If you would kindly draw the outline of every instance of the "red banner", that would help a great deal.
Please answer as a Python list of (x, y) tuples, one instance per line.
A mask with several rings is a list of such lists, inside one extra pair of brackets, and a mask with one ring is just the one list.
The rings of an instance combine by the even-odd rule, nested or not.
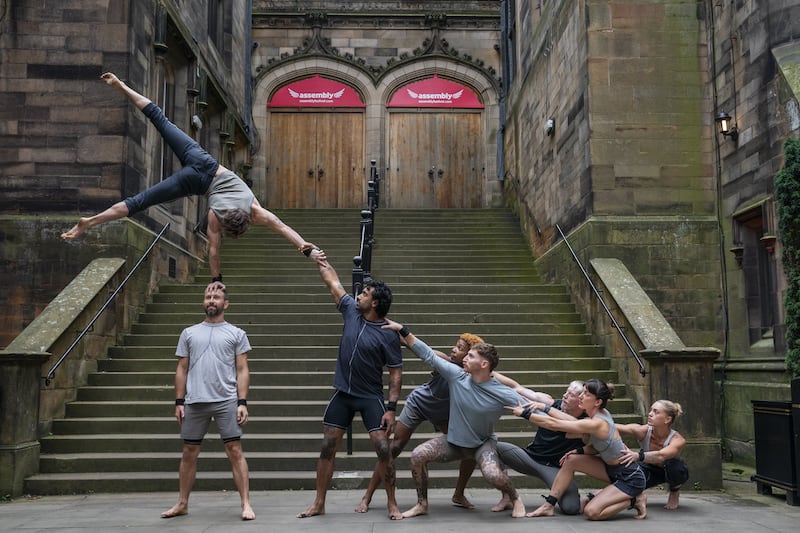
[(433, 77), (406, 85), (397, 90), (388, 103), (386, 107), (407, 107), (479, 109), (483, 109), (484, 105), (480, 101), (475, 93), (467, 87), (455, 82), (439, 78), (435, 74)]
[(266, 106), (270, 107), (365, 107), (358, 93), (351, 87), (340, 82), (324, 78), (316, 76), (288, 84), (276, 91), (271, 100)]

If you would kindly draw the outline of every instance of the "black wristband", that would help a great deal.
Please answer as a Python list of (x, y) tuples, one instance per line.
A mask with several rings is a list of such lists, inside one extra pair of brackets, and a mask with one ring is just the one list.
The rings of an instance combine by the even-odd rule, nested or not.
[(238, 399), (237, 402), (237, 406), (247, 406), (247, 400), (245, 399)]
[(176, 399), (175, 400), (175, 404), (176, 406), (180, 406), (185, 404), (185, 398), (178, 398)]
[(530, 419), (531, 413), (532, 415), (532, 410), (530, 406), (526, 406), (523, 410), (519, 415), (521, 418), (526, 419)]
[(581, 447), (576, 449), (576, 453), (582, 455), (585, 453), (584, 447)]
[(397, 402), (395, 401), (389, 401), (388, 403), (387, 401), (386, 410), (389, 411), (396, 411), (397, 406)]
[(551, 405), (548, 405), (544, 407), (543, 412), (548, 415), (552, 407)]
[(220, 273), (220, 275), (213, 277), (212, 278), (212, 283), (215, 282), (219, 282), (221, 283), (223, 279), (222, 275)]
[(403, 326), (399, 331), (399, 335), (404, 338), (408, 336), (410, 333), (409, 329), (405, 326)]
[(639, 460), (640, 462), (644, 462), (645, 460), (645, 451), (641, 449), (640, 449), (638, 453)]
[(312, 250), (311, 248), (307, 248), (303, 250), (302, 249), (302, 253), (307, 257), (310, 257)]

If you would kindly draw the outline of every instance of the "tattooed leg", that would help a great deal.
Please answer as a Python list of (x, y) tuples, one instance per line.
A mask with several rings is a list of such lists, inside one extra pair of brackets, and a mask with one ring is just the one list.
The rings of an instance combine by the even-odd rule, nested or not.
[(512, 518), (520, 518), (525, 516), (525, 507), (507, 472), (503, 468), (497, 453), (495, 442), (490, 440), (483, 444), (478, 450), (476, 454), (478, 464), (485, 479), (492, 485), (510, 498), (512, 506)]
[(458, 451), (447, 443), (446, 436), (442, 436), (429, 440), (417, 446), (412, 452), (411, 461), (412, 474), (417, 488), (417, 504), (402, 514), (405, 519), (428, 513), (428, 462), (448, 462), (458, 458)]
[(370, 432), (370, 437), (376, 452), (378, 459), (378, 467), (381, 472), (383, 481), (387, 496), (388, 517), (393, 520), (398, 520), (404, 518), (397, 505), (395, 493), (396, 481), (396, 474), (388, 437), (384, 431), (379, 430)]

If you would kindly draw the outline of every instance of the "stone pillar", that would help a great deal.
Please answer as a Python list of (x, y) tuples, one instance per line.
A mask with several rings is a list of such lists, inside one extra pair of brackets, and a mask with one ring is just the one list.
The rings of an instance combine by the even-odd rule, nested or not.
[(660, 399), (666, 399), (680, 403), (683, 413), (674, 426), (688, 440), (682, 455), (689, 468), (690, 478), (684, 486), (688, 489), (722, 489), (722, 463), (720, 439), (718, 434), (717, 413), (714, 390), (714, 362), (720, 355), (719, 349), (686, 347), (672, 350), (644, 350), (640, 352), (649, 364), (649, 384), (650, 404)]
[(38, 440), (39, 396), (42, 376), (41, 365), (48, 360), (51, 354), (38, 352), (23, 353), (2, 351), (0, 355), (0, 497), (16, 497), (23, 494), (25, 478), (39, 471), (40, 444)]

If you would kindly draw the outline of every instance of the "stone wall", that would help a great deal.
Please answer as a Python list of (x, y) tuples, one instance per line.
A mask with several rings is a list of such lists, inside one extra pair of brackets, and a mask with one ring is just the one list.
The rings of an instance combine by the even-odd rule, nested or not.
[[(246, 0), (226, 2), (226, 36), (220, 51), (208, 38), (195, 38), (206, 34), (207, 12), (188, 0), (175, 0), (170, 2), (113, 0), (102, 3), (18, 1), (8, 4), (0, 21), (0, 228), (4, 238), (0, 258), (0, 272), (12, 290), (0, 292), (0, 346), (6, 346), (91, 259), (110, 252), (129, 259), (142, 251), (138, 239), (120, 229), (93, 228), (83, 239), (69, 244), (58, 238), (82, 216), (92, 214), (156, 182), (154, 153), (161, 140), (140, 112), (120, 94), (106, 87), (99, 78), (102, 72), (112, 70), (139, 92), (155, 99), (155, 70), (161, 58), (170, 62), (169, 74), (175, 95), (174, 123), (188, 131), (190, 116), (197, 111), (187, 92), (191, 74), (200, 69), (208, 74), (208, 106), (202, 117), (207, 126), (198, 136), (206, 148), (232, 170), (246, 168), (249, 152), (247, 96), (250, 86), (245, 66), (249, 61), (249, 12)], [(205, 239), (194, 230), (203, 214), (196, 199), (186, 199), (133, 216), (144, 228), (157, 231), (168, 222), (171, 227), (163, 239), (173, 244), (176, 278), (186, 278), (205, 254)], [(163, 5), (169, 20), (163, 48), (156, 46), (156, 18), (158, 5)], [(232, 136), (224, 139), (218, 133), (230, 116), (236, 126)], [(153, 280), (167, 271), (168, 258), (160, 267), (151, 264)], [(152, 240), (152, 233), (139, 231), (144, 241)]]
[[(796, 2), (760, 2), (710, 3), (706, 4), (706, 17), (711, 26), (712, 57), (707, 69), (713, 78), (716, 97), (715, 115), (723, 111), (730, 114), (739, 130), (738, 140), (718, 136), (721, 201), (720, 209), (725, 242), (725, 282), (730, 324), (728, 348), (717, 367), (718, 393), (722, 403), (722, 431), (725, 449), (729, 457), (741, 463), (754, 464), (755, 456), (752, 400), (789, 401), (791, 376), (786, 371), (782, 338), (785, 333), (783, 322), (783, 292), (785, 288), (780, 260), (780, 241), (770, 259), (775, 274), (776, 296), (771, 304), (776, 317), (773, 338), (752, 344), (748, 335), (748, 303), (746, 299), (745, 272), (730, 251), (734, 246), (733, 215), (746, 207), (774, 196), (774, 176), (783, 166), (782, 144), (788, 136), (796, 136), (800, 127), (798, 95), (786, 81), (776, 61), (775, 49), (794, 44), (800, 29), (800, 5)], [(767, 208), (767, 214), (774, 214), (775, 205)], [(797, 68), (796, 58), (786, 66)]]
[[(704, 37), (695, 2), (675, 1), (658, 2), (568, 2), (547, 4), (535, 21), (531, 71), (519, 73), (512, 84), (505, 141), (507, 150), (506, 167), (512, 174), (506, 187), (539, 255), (559, 240), (556, 224), (567, 234), (581, 227), (578, 250), (590, 257), (616, 257), (624, 261), (687, 345), (719, 345), (720, 337), (718, 240), (714, 235), (715, 196), (709, 121), (703, 117), (710, 107), (705, 94)], [(542, 265), (551, 277), (564, 275), (561, 265), (544, 261)], [(545, 118), (554, 117), (555, 129), (551, 135), (545, 134)]]

